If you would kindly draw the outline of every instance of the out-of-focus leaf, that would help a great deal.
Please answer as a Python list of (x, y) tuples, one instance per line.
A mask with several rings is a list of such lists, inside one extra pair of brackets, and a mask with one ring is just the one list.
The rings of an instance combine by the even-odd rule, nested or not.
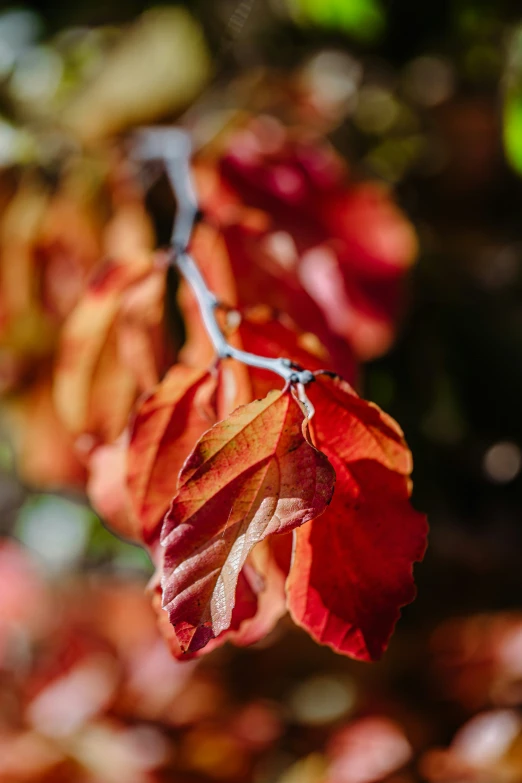
[(378, 37), (383, 30), (385, 22), (384, 12), (378, 0), (287, 0), (287, 4), (291, 12), (299, 22), (306, 24), (313, 24), (347, 33), (357, 38), (370, 41)]
[(322, 783), (326, 780), (327, 764), (325, 757), (318, 753), (313, 753), (299, 760), (293, 764), (283, 774), (278, 780), (278, 783)]
[(89, 454), (87, 460), (89, 475), (86, 487), (87, 494), (94, 509), (109, 526), (117, 533), (127, 539), (141, 542), (143, 539), (142, 524), (133, 511), (127, 489), (128, 438), (125, 433), (115, 442), (98, 446)]
[(79, 660), (69, 669), (62, 672), (37, 694), (27, 707), (27, 719), (32, 726), (46, 736), (61, 737), (74, 734), (95, 716), (106, 711), (114, 697), (117, 684), (118, 675), (117, 662), (110, 656), (99, 652)]
[(412, 748), (401, 726), (388, 718), (375, 716), (361, 719), (343, 728), (334, 735), (329, 743), (328, 756), (330, 761), (327, 778), (328, 783), (373, 783), (381, 780), (402, 767), (409, 761), (412, 755)]
[(491, 704), (506, 706), (519, 703), (522, 697), (521, 681), (522, 677), (522, 660), (520, 653), (522, 646), (522, 613), (516, 611), (491, 614), (475, 614), (469, 617), (452, 618), (442, 623), (434, 632), (431, 639), (432, 671), (438, 684), (438, 689), (445, 697), (459, 704), (467, 711), (475, 711)]
[(0, 599), (0, 658), (3, 658), (8, 648), (10, 637), (22, 631), (36, 637), (48, 630), (48, 625), (51, 618), (52, 604), (48, 586), (27, 551), (15, 542), (3, 539), (0, 543), (0, 578), (1, 582)]
[(18, 732), (10, 731), (1, 731), (0, 736), (0, 779), (14, 783), (25, 783), (29, 781), (44, 779), (48, 776), (53, 776), (57, 780), (61, 779), (63, 771), (62, 765), (66, 762), (66, 755), (64, 751), (54, 745), (52, 741), (31, 730)]
[(30, 485), (38, 488), (53, 489), (69, 487), (82, 488), (86, 477), (85, 469), (74, 447), (74, 441), (59, 417), (53, 400), (50, 379), (43, 377), (17, 398), (7, 407), (7, 422), (14, 446), (16, 466), (21, 478)]
[(202, 90), (210, 76), (210, 58), (199, 25), (183, 8), (164, 8), (151, 9), (126, 33), (92, 80), (64, 111), (63, 121), (82, 141), (91, 142), (126, 129), (130, 126), (152, 122), (163, 116), (177, 112), (186, 107)]
[(505, 100), (503, 115), (503, 132), (504, 146), (507, 158), (510, 164), (518, 174), (522, 174), (522, 95), (512, 89), (508, 94)]
[(403, 299), (403, 277), (415, 259), (417, 241), (413, 227), (392, 201), (390, 193), (376, 184), (357, 185), (351, 182), (344, 162), (325, 142), (313, 141), (298, 132), (290, 132), (271, 117), (251, 122), (231, 137), (219, 164), (221, 178), (209, 174), (209, 161), (196, 162), (202, 208), (221, 228), (229, 256), (220, 253), (216, 263), (230, 267), (233, 273), (235, 299), (241, 308), (262, 303), (290, 316), (300, 329), (313, 332), (329, 352), (336, 370), (349, 379), (353, 376), (352, 351), (358, 358), (369, 359), (383, 353), (392, 342)]
[(484, 783), (491, 780), (513, 783), (519, 780), (522, 770), (522, 757), (521, 748), (522, 724), (519, 713), (514, 710), (505, 709), (485, 712), (476, 715), (459, 729), (447, 749), (435, 748), (428, 750), (420, 760), (419, 770), (423, 778), (432, 783), (452, 783), (456, 780), (465, 780), (471, 783)]
[[(143, 256), (126, 263), (108, 262), (99, 270), (63, 328), (54, 378), (54, 400), (60, 415), (71, 432), (77, 435), (87, 433), (104, 441), (112, 441), (123, 431), (133, 402), (146, 383), (157, 380), (157, 368), (153, 359), (154, 331), (162, 328), (162, 297), (158, 297), (158, 282), (161, 288), (165, 282), (165, 273), (154, 270), (150, 257)], [(135, 288), (138, 283), (144, 284), (145, 288)]]

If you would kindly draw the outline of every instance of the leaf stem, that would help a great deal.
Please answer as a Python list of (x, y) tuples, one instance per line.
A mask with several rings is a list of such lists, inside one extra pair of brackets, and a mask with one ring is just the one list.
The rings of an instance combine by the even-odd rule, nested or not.
[(232, 358), (246, 365), (273, 372), (283, 378), (287, 383), (304, 386), (314, 380), (313, 373), (294, 364), (290, 359), (264, 357), (241, 350), (228, 343), (220, 327), (216, 317), (216, 309), (220, 306), (217, 298), (207, 285), (202, 274), (188, 249), (193, 230), (199, 214), (199, 207), (190, 169), (191, 149), (190, 139), (187, 133), (180, 129), (168, 128), (151, 128), (142, 130), (136, 137), (135, 157), (143, 161), (155, 160), (163, 162), (169, 182), (177, 201), (177, 211), (171, 236), (170, 262), (176, 266), (192, 289), (197, 300), (205, 327), (219, 359)]

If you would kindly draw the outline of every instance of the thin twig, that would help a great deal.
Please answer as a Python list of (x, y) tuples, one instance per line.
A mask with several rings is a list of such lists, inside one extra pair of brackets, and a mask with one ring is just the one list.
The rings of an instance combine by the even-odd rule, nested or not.
[(163, 162), (168, 179), (177, 201), (177, 210), (171, 237), (171, 249), (170, 262), (175, 265), (191, 287), (196, 297), (204, 324), (218, 359), (232, 358), (246, 365), (273, 372), (283, 378), (286, 382), (300, 387), (301, 397), (305, 396), (302, 387), (314, 380), (314, 374), (297, 366), (289, 359), (264, 357), (241, 350), (228, 343), (217, 321), (216, 312), (220, 305), (216, 297), (208, 287), (195, 261), (188, 251), (188, 247), (199, 211), (198, 203), (190, 171), (191, 149), (190, 139), (187, 133), (180, 129), (149, 128), (140, 132), (136, 139), (135, 156), (142, 161), (158, 160)]

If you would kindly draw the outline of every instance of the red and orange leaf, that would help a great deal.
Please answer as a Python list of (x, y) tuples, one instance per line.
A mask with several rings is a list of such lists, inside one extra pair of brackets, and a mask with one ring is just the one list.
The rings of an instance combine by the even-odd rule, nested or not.
[(57, 410), (69, 430), (75, 434), (88, 432), (105, 441), (114, 440), (124, 428), (130, 408), (139, 389), (138, 382), (131, 368), (122, 361), (119, 352), (117, 322), (124, 295), (131, 285), (144, 278), (152, 268), (151, 257), (145, 256), (128, 263), (107, 262), (92, 280), (86, 292), (67, 320), (63, 329), (54, 378), (54, 398)]
[[(166, 641), (172, 655), (179, 660), (187, 661), (212, 651), (230, 640), (235, 640), (236, 636), (241, 634), (243, 627), (248, 627), (250, 621), (258, 616), (258, 594), (263, 590), (264, 586), (261, 579), (248, 560), (239, 575), (236, 592), (236, 601), (232, 614), (230, 627), (208, 642), (204, 649), (188, 652), (183, 649), (170, 622), (168, 612), (163, 608), (162, 603), (161, 574), (162, 568), (160, 564), (149, 583), (147, 590), (152, 600), (152, 605), (157, 617), (158, 627), (160, 632)], [(265, 620), (260, 636), (256, 637), (255, 641), (265, 635), (267, 624)], [(156, 559), (161, 560), (161, 553), (157, 552)]]
[(246, 646), (256, 643), (267, 636), (287, 610), (286, 603), (285, 583), (290, 564), (292, 548), (292, 532), (265, 539), (257, 544), (249, 556), (239, 575), (236, 591), (236, 600), (232, 613), (230, 627), (208, 641), (205, 647), (194, 652), (183, 651), (169, 618), (168, 612), (162, 607), (162, 600), (160, 579), (161, 567), (158, 568), (148, 587), (154, 609), (157, 615), (159, 629), (166, 641), (173, 656), (180, 660), (186, 661), (210, 652), (227, 642), (231, 642), (237, 646)]
[(400, 607), (413, 600), (415, 593), (412, 571), (413, 563), (422, 559), (426, 544), (427, 526), (425, 517), (414, 510), (409, 502), (411, 457), (398, 426), (375, 406), (358, 398), (346, 383), (321, 375), (307, 390), (316, 412), (310, 424), (314, 442), (329, 458), (337, 474), (336, 490), (331, 506), (322, 519), (295, 531), (296, 547), (287, 585), (288, 605), (292, 617), (318, 641), (342, 653), (364, 660), (376, 660), (382, 655), (400, 613)]
[[(235, 360), (222, 360), (219, 364), (217, 371), (218, 382), (216, 396), (217, 419), (221, 420), (225, 418), (237, 408), (250, 402), (256, 397), (265, 396), (266, 392), (262, 395), (258, 394), (256, 389), (254, 394), (251, 375), (247, 366)], [(237, 336), (233, 335), (230, 342), (240, 347), (241, 343)], [(269, 390), (275, 388), (273, 383)]]
[(250, 552), (257, 543), (271, 534), (288, 531), (320, 515), (331, 499), (335, 477), (329, 461), (305, 440), (302, 433), (302, 414), (289, 393), (273, 391), (265, 398), (239, 408), (227, 419), (217, 424), (202, 437), (187, 460), (180, 475), (178, 492), (166, 517), (162, 532), (165, 559), (162, 581), (163, 601), (182, 647), (190, 652), (204, 647), (208, 641), (230, 627), (235, 602), (238, 576)]
[(123, 295), (117, 321), (118, 347), (120, 359), (132, 372), (136, 380), (139, 392), (147, 392), (160, 381), (159, 375), (172, 364), (174, 357), (170, 354), (164, 322), (164, 307), (166, 287), (166, 278), (165, 269), (158, 267), (130, 287)]
[[(315, 336), (303, 333), (295, 327), (290, 319), (276, 316), (269, 308), (249, 308), (242, 317), (237, 332), (244, 350), (262, 356), (274, 358), (287, 358), (304, 369), (312, 371), (332, 367), (331, 357)], [(281, 385), (283, 381), (277, 379), (273, 372), (256, 368), (249, 368), (253, 390), (256, 397), (264, 396), (277, 385)]]
[[(362, 660), (377, 660), (384, 651), (400, 613), (400, 607), (412, 601), (415, 596), (411, 565), (422, 558), (425, 548), (425, 518), (411, 507), (405, 479), (373, 461), (362, 460), (348, 471), (344, 470), (341, 462), (333, 462), (337, 476), (336, 492), (328, 513), (317, 524), (313, 522), (297, 531), (295, 555), (287, 584), (288, 606), (293, 619), (310, 633), (318, 642), (329, 645), (335, 650)], [(355, 483), (359, 486), (359, 499), (354, 501), (352, 489), (345, 491), (345, 484)]]
[(158, 538), (163, 519), (177, 490), (178, 474), (197, 440), (216, 420), (215, 409), (211, 399), (215, 391), (216, 382), (207, 372), (188, 368), (182, 365), (175, 365), (164, 378), (162, 382), (140, 405), (133, 422), (128, 455), (128, 470), (127, 481), (132, 507), (141, 524), (142, 538), (149, 543)]

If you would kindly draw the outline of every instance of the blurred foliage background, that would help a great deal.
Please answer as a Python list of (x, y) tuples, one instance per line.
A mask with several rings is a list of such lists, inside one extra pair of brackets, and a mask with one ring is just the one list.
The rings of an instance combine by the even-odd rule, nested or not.
[[(361, 390), (400, 421), (415, 457), (415, 507), (427, 511), (432, 531), (425, 563), (416, 569), (419, 597), (405, 612), (384, 662), (369, 668), (337, 657), (284, 626), (268, 643), (251, 650), (221, 650), (202, 665), (184, 692), (180, 686), (169, 703), (142, 715), (126, 693), (93, 709), (157, 734), (142, 734), (143, 758), (129, 762), (133, 780), (151, 780), (157, 766), (170, 770), (157, 779), (359, 783), (375, 780), (522, 781), (522, 257), (522, 12), (519, 3), (499, 0), (283, 0), (243, 2), (196, 0), (182, 4), (198, 22), (211, 54), (209, 58), (192, 22), (170, 38), (172, 17), (133, 0), (70, 4), (56, 0), (0, 10), (0, 161), (6, 169), (40, 162), (51, 172), (68, 142), (59, 128), (72, 128), (87, 142), (156, 118), (182, 120), (204, 134), (200, 118), (218, 111), (262, 111), (269, 105), (284, 117), (290, 95), (301, 122), (325, 133), (349, 163), (354, 177), (380, 179), (390, 186), (418, 232), (420, 247), (396, 341), (385, 356), (365, 364)], [(129, 585), (146, 579), (149, 569), (146, 555), (109, 534), (81, 498), (36, 493), (17, 480), (8, 442), (0, 450), (1, 529), (19, 539), (65, 592), (88, 572)], [(79, 751), (69, 749), (56, 765), (46, 739), (41, 768), (0, 772), (0, 780), (76, 780)], [(87, 758), (97, 741), (117, 755), (79, 779), (119, 780), (123, 755), (112, 723), (107, 735), (88, 736)], [(13, 728), (8, 664), (0, 704), (0, 746)], [(132, 88), (145, 71), (154, 85), (142, 102), (127, 100), (122, 80)], [(91, 619), (81, 633), (103, 646), (108, 640)], [(75, 90), (103, 65), (96, 94)], [(153, 52), (164, 51), (165, 75), (158, 79)], [(167, 686), (150, 675), (147, 688), (158, 695)], [(176, 718), (181, 693), (191, 717)], [(98, 589), (99, 613), (114, 611)], [(176, 752), (163, 753), (166, 737)], [(135, 20), (147, 10), (140, 30)]]

